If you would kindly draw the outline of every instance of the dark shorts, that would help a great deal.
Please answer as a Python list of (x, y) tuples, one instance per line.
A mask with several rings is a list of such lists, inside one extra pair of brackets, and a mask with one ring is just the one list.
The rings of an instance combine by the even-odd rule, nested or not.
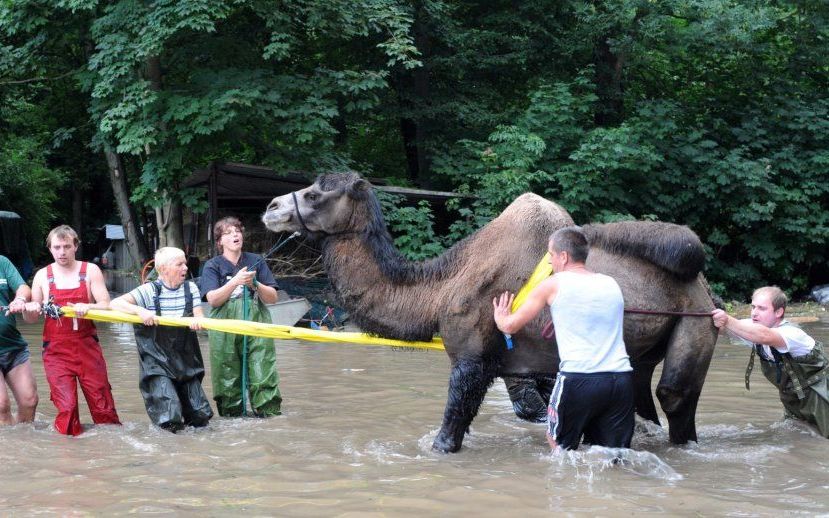
[(29, 360), (30, 356), (28, 348), (21, 349), (16, 349), (8, 351), (0, 352), (0, 371), (5, 376), (13, 369)]
[(632, 372), (574, 373), (562, 373), (558, 376), (550, 398), (548, 409), (548, 433), (562, 449), (573, 450), (578, 448), (583, 436), (584, 443), (609, 447), (630, 447), (634, 426), (634, 393)]

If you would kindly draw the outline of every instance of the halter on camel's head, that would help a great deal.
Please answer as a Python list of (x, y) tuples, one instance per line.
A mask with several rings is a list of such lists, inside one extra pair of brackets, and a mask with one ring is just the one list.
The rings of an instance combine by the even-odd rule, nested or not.
[(379, 213), (379, 204), (371, 194), (371, 184), (356, 173), (337, 173), (319, 176), (311, 186), (273, 199), (262, 216), (262, 221), (268, 229), (274, 232), (301, 232), (305, 235), (320, 239), (330, 236), (360, 233), (368, 229), (368, 223), (376, 219), (368, 214), (360, 214), (366, 211)]

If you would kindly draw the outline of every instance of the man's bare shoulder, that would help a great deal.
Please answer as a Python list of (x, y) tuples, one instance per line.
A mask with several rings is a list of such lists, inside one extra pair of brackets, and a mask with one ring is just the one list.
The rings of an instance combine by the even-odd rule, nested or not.
[(551, 304), (553, 299), (557, 293), (560, 282), (560, 277), (553, 275), (548, 277), (539, 283), (537, 287), (539, 293), (544, 299), (547, 304)]
[(33, 286), (35, 282), (43, 282), (47, 274), (47, 267), (43, 267), (36, 272), (33, 278)]
[(91, 275), (102, 276), (102, 272), (100, 268), (97, 264), (88, 261), (87, 266), (87, 275)]
[(548, 288), (551, 286), (557, 285), (561, 279), (554, 274), (546, 278), (539, 283), (539, 286), (544, 286)]
[(39, 302), (45, 299), (48, 294), (49, 286), (46, 279), (47, 269), (45, 266), (36, 272), (33, 278), (31, 287), (32, 291), (32, 301)]

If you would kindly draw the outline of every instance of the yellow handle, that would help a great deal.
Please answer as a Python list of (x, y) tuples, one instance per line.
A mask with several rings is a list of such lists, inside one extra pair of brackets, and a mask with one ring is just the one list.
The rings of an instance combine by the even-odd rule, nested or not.
[[(240, 320), (203, 318), (201, 322), (203, 329), (229, 333), (278, 339), (297, 339), (321, 342), (344, 342), (365, 345), (392, 346), (440, 350), (444, 349), (442, 339), (436, 337), (428, 342), (413, 342), (383, 338), (355, 332), (339, 332), (316, 330)], [(81, 318), (106, 322), (141, 324), (143, 320), (139, 316), (111, 310), (90, 310)], [(159, 324), (167, 326), (190, 327), (193, 317), (159, 317)], [(74, 309), (68, 306), (62, 308), (62, 314), (67, 317), (76, 317)]]
[[(443, 350), (444, 346), (441, 338), (437, 337), (428, 342), (412, 342), (383, 338), (355, 332), (335, 332), (229, 319), (218, 319), (204, 318), (201, 325), (205, 329), (230, 333), (278, 339), (297, 339), (321, 342), (343, 342), (367, 345), (408, 347), (439, 350)], [(524, 302), (529, 292), (538, 284), (552, 273), (552, 268), (549, 262), (549, 254), (545, 254), (524, 286), (519, 290), (512, 307), (513, 312)], [(82, 317), (87, 319), (106, 322), (142, 324), (141, 318), (135, 315), (109, 310), (90, 310)], [(188, 327), (192, 321), (192, 317), (159, 317), (159, 325)], [(68, 306), (60, 309), (65, 317), (76, 317), (74, 309)]]
[(531, 290), (542, 281), (552, 274), (552, 267), (550, 263), (550, 258), (549, 253), (545, 253), (541, 260), (524, 286), (520, 289), (515, 298), (511, 309), (513, 313), (523, 304)]

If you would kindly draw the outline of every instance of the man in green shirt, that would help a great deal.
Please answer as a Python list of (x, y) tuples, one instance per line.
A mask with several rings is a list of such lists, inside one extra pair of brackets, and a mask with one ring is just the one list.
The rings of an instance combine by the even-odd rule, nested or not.
[[(16, 422), (29, 422), (33, 421), (38, 400), (36, 384), (30, 362), (28, 344), (22, 337), (16, 326), (15, 313), (22, 313), (25, 305), (31, 299), (31, 291), (11, 261), (0, 254), (0, 328), (0, 425), (12, 424)], [(12, 420), (10, 401), (6, 387), (10, 388), (17, 404), (17, 417), (15, 421)]]

